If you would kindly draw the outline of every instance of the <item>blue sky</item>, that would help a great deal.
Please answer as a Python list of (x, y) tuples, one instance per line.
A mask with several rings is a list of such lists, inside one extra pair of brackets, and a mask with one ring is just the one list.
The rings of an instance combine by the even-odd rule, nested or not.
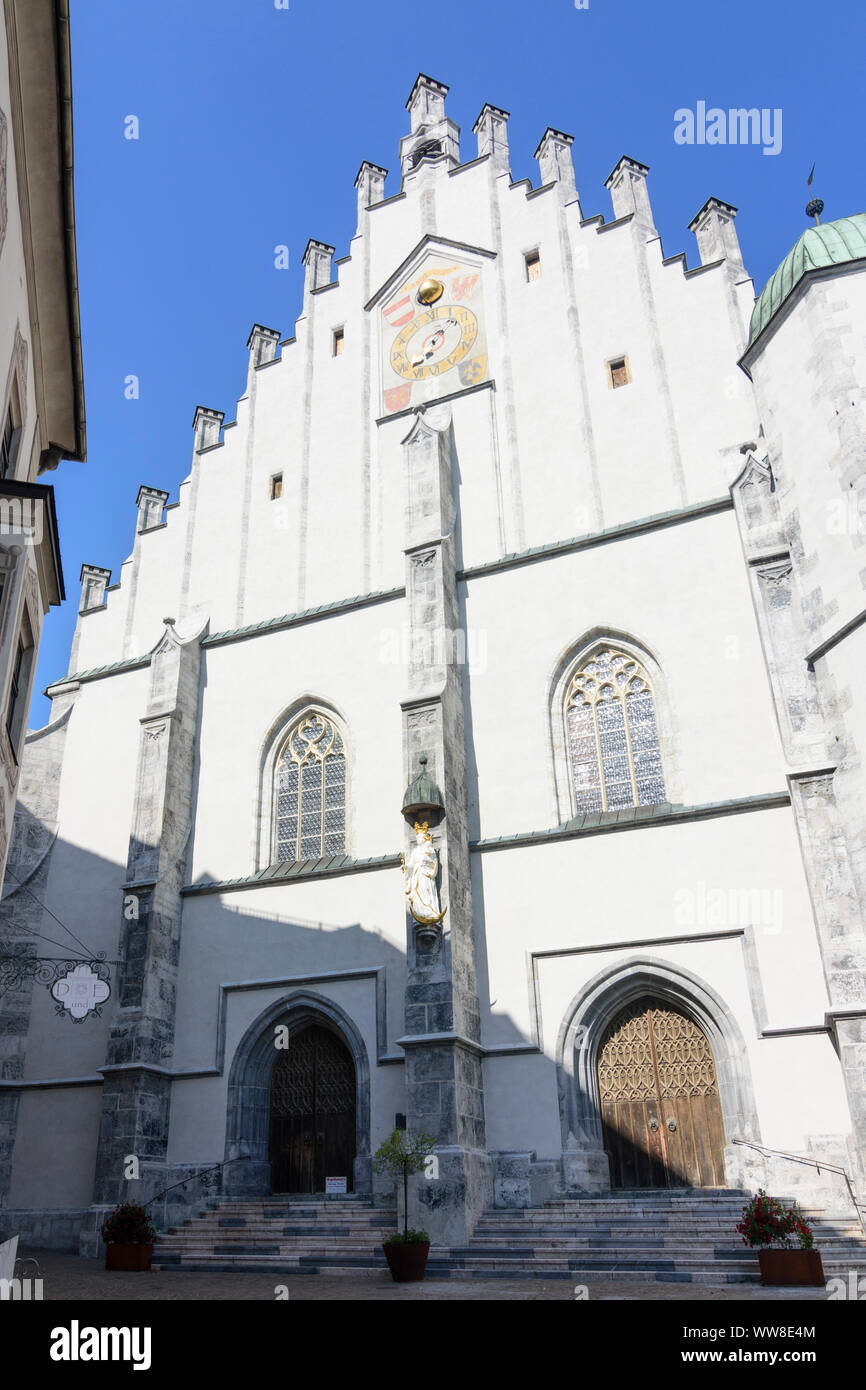
[[(78, 602), (78, 572), (83, 561), (112, 567), (114, 582), (132, 546), (137, 489), (142, 482), (169, 490), (173, 501), (190, 465), (193, 410), (198, 403), (222, 409), (230, 421), (245, 383), (247, 334), (256, 320), (290, 335), (301, 302), (301, 254), (310, 235), (329, 242), (344, 256), (355, 227), (354, 177), (363, 158), (390, 168), (386, 194), (399, 190), (397, 141), (409, 129), (404, 103), (419, 69), (450, 85), (447, 113), (462, 126), (462, 158), (475, 156), (474, 120), (486, 100), (508, 109), (513, 177), (539, 179), (533, 151), (548, 124), (575, 135), (574, 159), (584, 215), (611, 214), (604, 179), (624, 152), (651, 166), (650, 192), (665, 251), (699, 259), (687, 225), (709, 194), (735, 203), (745, 260), (759, 289), (804, 227), (807, 172), (817, 162), (814, 190), (826, 201), (825, 220), (864, 210), (860, 138), (866, 11), (852, 3), (808, 7), (802, 0), (729, 0), (722, 8), (638, 0), (591, 0), (579, 11), (572, 0), (369, 1), (275, 0), (72, 0), (76, 213), (88, 434), (88, 463), (63, 463), (54, 476), (68, 599), (46, 619), (30, 725), (38, 728), (51, 711), (40, 690), (65, 671)], [(675, 144), (674, 112), (701, 102), (710, 107), (782, 108), (782, 149), (769, 157), (757, 146)], [(139, 400), (126, 400), (123, 381), (132, 373), (140, 378)], [(274, 268), (274, 246), (290, 247), (290, 269)], [(140, 119), (140, 139), (123, 138), (128, 115)]]

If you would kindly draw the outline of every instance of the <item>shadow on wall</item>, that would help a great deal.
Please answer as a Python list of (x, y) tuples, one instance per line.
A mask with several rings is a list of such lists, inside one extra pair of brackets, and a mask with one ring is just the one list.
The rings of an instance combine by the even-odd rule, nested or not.
[[(203, 1167), (246, 1155), (219, 1177), (219, 1191), (271, 1191), (272, 1133), (271, 1081), (279, 1054), (273, 1045), (274, 1029), (284, 1024), (293, 1038), (312, 1026), (331, 1031), (351, 1055), (356, 1084), (354, 1166), (350, 1177), (357, 1191), (371, 1190), (370, 1156), (390, 1131), (397, 1113), (408, 1112), (402, 1069), (406, 954), (361, 921), (336, 926), (267, 912), (268, 890), (258, 890), (255, 909), (239, 904), (236, 894), (185, 896), (179, 941), (172, 960), (158, 959), (149, 978), (139, 920), (130, 919), (123, 866), (80, 849), (19, 804), (7, 886), (0, 907), (0, 957), (0, 1005), (0, 1228), (39, 1248), (78, 1248), (78, 1237), (93, 1202), (146, 1201), (173, 1184), (187, 1182), (156, 1206), (158, 1228), (185, 1219), (209, 1194), (196, 1176)], [(219, 1111), (218, 1142), (204, 1141), (195, 1163), (168, 1161), (171, 1096), (182, 1103), (184, 1076), (196, 1077)], [(111, 986), (109, 998), (77, 1024), (52, 998), (47, 984), (70, 963), (101, 958)], [(181, 1076), (136, 1094), (128, 1073), (101, 1069), (141, 1060), (134, 1024), (140, 1023), (150, 1065)], [(282, 1136), (288, 1145), (303, 1143), (315, 1114), (299, 1099), (295, 1124), (283, 1074)], [(194, 1032), (185, 1026), (182, 1058), (176, 1053), (174, 1022), (164, 1007), (167, 1000), (200, 1019)], [(229, 1004), (240, 1004), (246, 1030), (237, 1046), (225, 1042)], [(376, 1011), (376, 1043), (356, 1023), (358, 988), (370, 991), (361, 1004), (364, 1015)], [(346, 917), (356, 910), (356, 874), (328, 882), (342, 884)], [(556, 1107), (555, 1066), (538, 1053), (532, 1061), (546, 1073), (551, 1107)], [(440, 1031), (442, 1006), (431, 984), (428, 1029)], [(453, 1085), (432, 1060), (424, 1088)], [(388, 893), (403, 894), (398, 872), (390, 867)], [(139, 1158), (139, 1179), (127, 1179), (130, 1153)], [(430, 957), (431, 979), (436, 977), (437, 952), (448, 949), (441, 941)], [(40, 957), (39, 975), (16, 962)], [(530, 1042), (515, 1026), (509, 1034), (517, 1046)], [(321, 1178), (318, 1154), (302, 1156)], [(338, 1116), (323, 1129), (344, 1134)], [(131, 988), (138, 1001), (121, 1007)], [(288, 1158), (284, 1144), (280, 1159), (284, 1175)], [(147, 1023), (155, 1008), (159, 1027)], [(31, 1085), (47, 1079), (67, 1084)]]

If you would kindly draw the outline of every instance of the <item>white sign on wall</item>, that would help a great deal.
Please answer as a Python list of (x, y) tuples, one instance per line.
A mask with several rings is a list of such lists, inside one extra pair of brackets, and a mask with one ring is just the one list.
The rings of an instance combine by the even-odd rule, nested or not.
[(326, 1177), (326, 1195), (331, 1195), (346, 1194), (347, 1190), (347, 1179), (344, 1175), (340, 1177)]
[(98, 977), (88, 964), (82, 964), (77, 966), (54, 984), (51, 993), (56, 1002), (65, 1010), (69, 1012), (75, 1021), (79, 1021), (92, 1011), (97, 1011), (99, 1007), (108, 997), (110, 993), (109, 985)]

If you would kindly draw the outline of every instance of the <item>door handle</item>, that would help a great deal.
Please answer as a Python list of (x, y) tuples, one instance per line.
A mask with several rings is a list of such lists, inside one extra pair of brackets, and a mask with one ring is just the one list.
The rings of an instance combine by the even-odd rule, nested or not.
[(666, 1122), (667, 1127), (670, 1132), (675, 1132), (677, 1129), (677, 1123), (675, 1119), (669, 1118)]

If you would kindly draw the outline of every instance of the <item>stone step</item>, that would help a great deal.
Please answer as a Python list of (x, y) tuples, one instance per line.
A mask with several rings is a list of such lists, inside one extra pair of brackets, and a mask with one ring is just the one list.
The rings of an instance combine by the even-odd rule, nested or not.
[[(551, 1218), (529, 1212), (522, 1220), (518, 1221), (491, 1213), (484, 1214), (477, 1223), (477, 1229), (493, 1226), (509, 1229), (528, 1227), (559, 1229), (582, 1227), (611, 1227), (621, 1229), (641, 1226), (667, 1229), (736, 1228), (738, 1221), (709, 1217), (703, 1215), (666, 1217), (658, 1214), (619, 1216), (590, 1215), (585, 1213), (566, 1218)], [(815, 1231), (831, 1233), (839, 1231), (859, 1233), (860, 1237), (866, 1239), (862, 1228), (857, 1221), (835, 1220), (809, 1221)]]
[(273, 1230), (278, 1226), (297, 1226), (312, 1229), (327, 1230), (329, 1226), (344, 1226), (349, 1230), (377, 1230), (396, 1222), (396, 1215), (370, 1216), (363, 1220), (353, 1216), (329, 1216), (318, 1219), (295, 1215), (283, 1216), (222, 1216), (214, 1218), (187, 1219), (185, 1225), (205, 1226), (207, 1230), (255, 1230)]
[(568, 1209), (574, 1206), (601, 1208), (615, 1206), (621, 1207), (666, 1208), (681, 1210), (698, 1207), (741, 1210), (748, 1199), (738, 1197), (733, 1199), (728, 1198), (691, 1196), (678, 1198), (667, 1196), (653, 1197), (650, 1193), (626, 1198), (619, 1196), (594, 1196), (589, 1194), (584, 1197), (549, 1199), (543, 1204), (543, 1209), (548, 1210)]
[(335, 1225), (352, 1229), (373, 1229), (388, 1221), (393, 1225), (394, 1217), (371, 1218), (361, 1220), (335, 1216), (317, 1218), (313, 1217), (304, 1217), (282, 1213), (273, 1217), (263, 1217), (255, 1215), (245, 1216), (216, 1217), (211, 1215), (202, 1218), (186, 1217), (182, 1224), (187, 1227), (193, 1225), (215, 1231), (226, 1229), (250, 1229), (273, 1230), (289, 1225), (318, 1228), (325, 1228)]
[(154, 1262), (151, 1268), (159, 1272), (244, 1273), (270, 1273), (276, 1277), (287, 1274), (307, 1274), (350, 1275), (357, 1276), (387, 1273), (387, 1266), (384, 1262), (378, 1263), (323, 1264), (313, 1263), (296, 1266), (285, 1260), (267, 1264), (261, 1260), (234, 1262), (218, 1257), (213, 1260), (196, 1260), (179, 1266), (170, 1264), (164, 1265)]
[[(741, 1245), (742, 1237), (736, 1229), (728, 1226), (714, 1227), (661, 1227), (646, 1225), (629, 1226), (585, 1225), (563, 1227), (527, 1226), (520, 1227), (476, 1227), (472, 1239), (492, 1240), (515, 1243), (536, 1243), (540, 1240), (584, 1239), (595, 1238), (628, 1242), (638, 1239), (651, 1239), (656, 1241), (713, 1243), (728, 1242)], [(854, 1233), (833, 1232), (816, 1233), (822, 1243), (840, 1241), (866, 1247), (866, 1240)]]
[(535, 1267), (517, 1274), (509, 1270), (498, 1271), (467, 1269), (430, 1270), (428, 1265), (427, 1278), (448, 1280), (456, 1282), (478, 1279), (518, 1279), (567, 1282), (571, 1284), (610, 1283), (685, 1283), (718, 1288), (727, 1284), (760, 1284), (760, 1273), (722, 1273), (712, 1268), (685, 1272), (671, 1271), (642, 1271), (638, 1279), (632, 1271), (568, 1269)]
[[(754, 1263), (726, 1264), (722, 1266), (694, 1261), (686, 1267), (659, 1262), (644, 1262), (641, 1266), (601, 1260), (552, 1261), (548, 1260), (491, 1262), (474, 1260), (460, 1260), (432, 1255), (427, 1267), (427, 1277), (433, 1279), (548, 1279), (569, 1280), (575, 1283), (630, 1281), (648, 1282), (693, 1283), (711, 1286), (741, 1283), (759, 1284), (760, 1274)], [(382, 1252), (374, 1256), (314, 1255), (291, 1258), (276, 1256), (232, 1256), (204, 1255), (182, 1261), (154, 1261), (154, 1269), (168, 1272), (181, 1270), (192, 1272), (236, 1272), (313, 1274), (382, 1275), (388, 1269)], [(848, 1276), (851, 1264), (824, 1261), (825, 1277)]]
[[(714, 1239), (667, 1238), (644, 1236), (628, 1238), (592, 1233), (579, 1236), (547, 1237), (532, 1237), (528, 1234), (520, 1242), (503, 1238), (488, 1238), (476, 1232), (472, 1238), (472, 1248), (479, 1250), (514, 1249), (581, 1249), (589, 1247), (627, 1249), (701, 1250), (735, 1249), (741, 1251), (748, 1249), (739, 1238), (724, 1234)], [(853, 1241), (824, 1241), (816, 1248), (840, 1255), (849, 1254), (866, 1256), (866, 1243)]]
[[(682, 1199), (678, 1201), (635, 1199), (629, 1201), (613, 1198), (596, 1199), (589, 1197), (585, 1199), (570, 1199), (566, 1201), (547, 1201), (541, 1206), (530, 1209), (551, 1212), (565, 1212), (576, 1209), (589, 1210), (626, 1210), (683, 1212), (699, 1210), (727, 1212), (741, 1212), (746, 1204), (740, 1199), (730, 1202), (713, 1199)], [(843, 1207), (823, 1208), (803, 1208), (803, 1210), (815, 1212), (830, 1210), (837, 1212)], [(854, 1214), (849, 1207), (849, 1214)]]
[(242, 1199), (220, 1196), (204, 1200), (200, 1205), (212, 1209), (230, 1207), (252, 1209), (273, 1206), (291, 1206), (318, 1207), (322, 1209), (379, 1209), (391, 1203), (375, 1202), (367, 1197), (326, 1197), (322, 1195), (306, 1197), (302, 1195), (291, 1195), (249, 1199)]
[(276, 1255), (280, 1258), (293, 1259), (308, 1255), (357, 1255), (375, 1255), (382, 1251), (382, 1245), (346, 1245), (333, 1240), (331, 1244), (287, 1245), (272, 1245), (261, 1242), (255, 1245), (167, 1245), (154, 1252), (154, 1259), (197, 1259), (201, 1255)]
[(305, 1220), (340, 1220), (361, 1221), (382, 1215), (393, 1214), (394, 1209), (385, 1207), (352, 1207), (320, 1206), (311, 1204), (307, 1206), (284, 1205), (264, 1206), (258, 1204), (240, 1207), (235, 1205), (203, 1208), (194, 1211), (190, 1219), (210, 1219), (214, 1220), (235, 1218), (244, 1219), (257, 1218), (269, 1220), (290, 1217)]
[[(664, 1218), (655, 1216), (622, 1218), (616, 1217), (590, 1219), (585, 1217), (566, 1220), (556, 1219), (527, 1219), (520, 1222), (506, 1221), (487, 1216), (480, 1219), (476, 1228), (496, 1227), (507, 1230), (518, 1230), (530, 1228), (545, 1229), (609, 1228), (626, 1230), (642, 1227), (660, 1229), (722, 1229), (735, 1230), (739, 1222), (696, 1217), (692, 1218)], [(866, 1240), (862, 1227), (857, 1223), (841, 1221), (809, 1222), (813, 1229), (818, 1232), (831, 1234), (835, 1232), (857, 1233)]]

